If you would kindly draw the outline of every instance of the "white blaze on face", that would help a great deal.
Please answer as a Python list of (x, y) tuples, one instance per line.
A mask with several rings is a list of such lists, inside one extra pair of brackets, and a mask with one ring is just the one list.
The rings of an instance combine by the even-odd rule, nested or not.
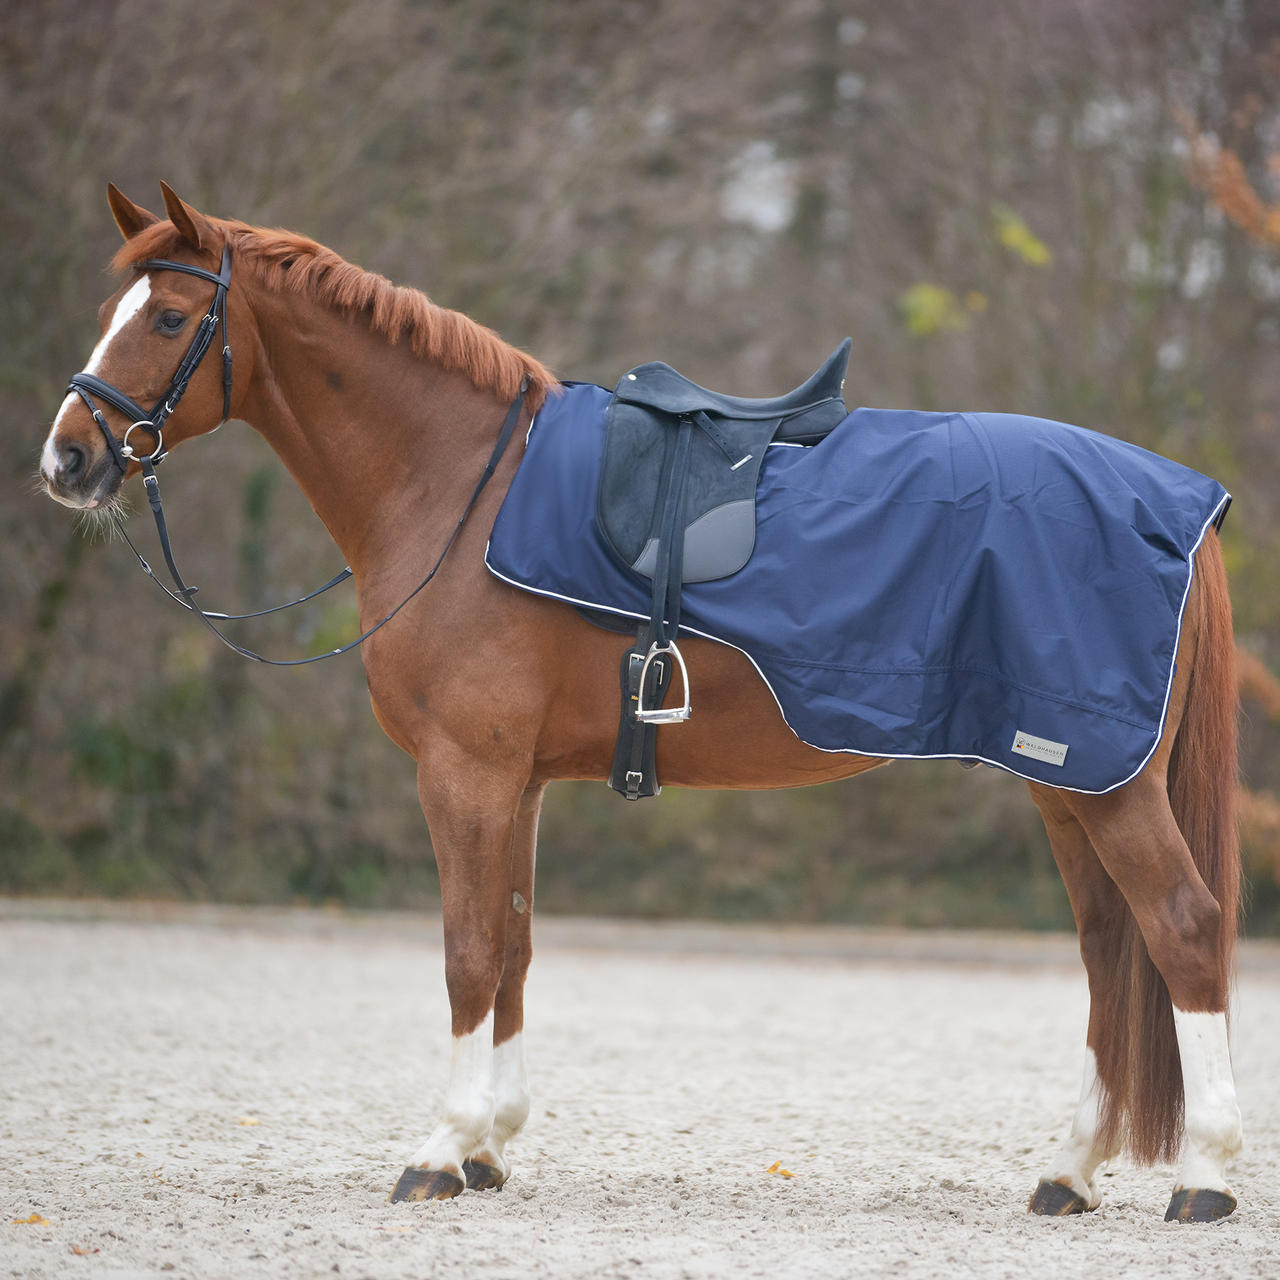
[[(144, 274), (124, 295), (116, 307), (108, 328), (95, 347), (83, 371), (95, 375), (99, 374), (111, 343), (124, 327), (143, 309), (150, 295), (150, 276)], [(60, 423), (69, 406), (80, 402), (80, 397), (74, 392), (69, 392), (57, 415), (43, 450), (40, 467), (42, 472), (50, 477), (58, 470), (59, 460), (53, 444)]]
[(1174, 1007), (1173, 1014), (1182, 1066), (1185, 1101), (1186, 1139), (1176, 1187), (1226, 1191), (1225, 1164), (1242, 1146), (1242, 1128), (1231, 1066), (1225, 1014), (1208, 1012), (1185, 1012)]

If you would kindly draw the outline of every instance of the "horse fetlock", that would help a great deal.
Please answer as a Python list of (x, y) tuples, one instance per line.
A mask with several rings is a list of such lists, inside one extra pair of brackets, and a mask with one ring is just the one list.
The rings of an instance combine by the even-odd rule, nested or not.
[(1189, 1131), (1178, 1173), (1175, 1190), (1195, 1188), (1231, 1193), (1225, 1178), (1225, 1164), (1240, 1151), (1241, 1142), (1238, 1117), (1235, 1128), (1226, 1138), (1195, 1136)]
[(464, 1155), (487, 1139), (493, 1128), (493, 1106), (491, 1096), (486, 1107), (484, 1100), (477, 1098), (469, 1100), (470, 1105), (464, 1108), (451, 1108), (416, 1154), (412, 1162), (416, 1166), (438, 1168), (460, 1166)]
[(492, 1136), (496, 1142), (504, 1144), (512, 1138), (523, 1128), (530, 1112), (530, 1098), (527, 1092), (520, 1097), (505, 1099), (495, 1112), (492, 1127)]
[(1243, 1145), (1243, 1131), (1241, 1114), (1234, 1096), (1215, 1099), (1211, 1106), (1202, 1102), (1195, 1115), (1188, 1115), (1186, 1126), (1186, 1149), (1189, 1153), (1198, 1151), (1221, 1160), (1226, 1160), (1238, 1154)]

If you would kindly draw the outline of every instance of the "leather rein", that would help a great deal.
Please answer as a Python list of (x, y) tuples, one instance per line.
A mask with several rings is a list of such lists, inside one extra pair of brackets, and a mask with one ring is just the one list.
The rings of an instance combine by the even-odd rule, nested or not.
[[(145, 270), (173, 270), (203, 278), (216, 285), (214, 298), (167, 388), (150, 411), (143, 409), (132, 397), (86, 370), (72, 375), (67, 388), (81, 397), (103, 435), (116, 466), (125, 474), (132, 459), (140, 466), (166, 565), (176, 590), (163, 584), (123, 529), (122, 535), (147, 575), (171, 599), (196, 615), (225, 646), (253, 661), (276, 666), (300, 666), (334, 657), (356, 648), (395, 617), (434, 578), (486, 485), (493, 475), (519, 420), (529, 383), (526, 375), (508, 410), (497, 441), (481, 477), (438, 558), (426, 576), (394, 609), (355, 639), (329, 651), (306, 658), (283, 660), (270, 659), (229, 639), (213, 621), (232, 621), (265, 616), (305, 603), (354, 575), (348, 566), (321, 587), (290, 602), (242, 615), (203, 610), (194, 598), (199, 588), (187, 585), (174, 559), (155, 469), (167, 455), (162, 436), (165, 421), (174, 412), (221, 325), (223, 410), (219, 428), (229, 418), (232, 388), (232, 362), (227, 323), (227, 297), (231, 276), (231, 249), (224, 246), (219, 273), (172, 260), (148, 259), (141, 264)], [(132, 421), (120, 440), (115, 439), (92, 396), (100, 397)], [(140, 453), (129, 442), (130, 435), (140, 428), (153, 438), (155, 446), (150, 454)]]

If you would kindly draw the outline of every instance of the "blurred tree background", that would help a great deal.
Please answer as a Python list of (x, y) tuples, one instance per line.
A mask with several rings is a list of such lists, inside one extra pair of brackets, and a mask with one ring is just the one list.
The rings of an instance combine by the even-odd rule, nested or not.
[[(10, 0), (0, 31), (0, 97), (6, 180), (0, 187), (0, 369), (5, 449), (0, 507), (0, 890), (430, 905), (437, 888), (411, 767), (374, 725), (358, 660), (282, 673), (242, 663), (160, 599), (119, 544), (95, 544), (33, 487), (34, 463), (69, 376), (87, 357), (117, 235), (103, 199), (107, 179), (154, 208), (161, 177), (208, 212), (297, 229), (488, 324), (569, 376), (611, 384), (633, 363), (665, 358), (701, 382), (743, 394), (772, 394), (798, 383), (846, 332), (854, 335), (849, 404), (998, 409), (1055, 417), (1109, 431), (1216, 475), (1237, 497), (1224, 534), (1243, 656), (1247, 838), (1254, 933), (1280, 928), (1280, 632), (1280, 210), (1280, 10), (1266, 0), (930, 0), (892, 7), (861, 0), (650, 0), (283, 0), (163, 4), (156, 0)], [(1037, 817), (1019, 781), (991, 770), (924, 763), (891, 767), (851, 784), (772, 794), (677, 793), (630, 807), (600, 784), (551, 788), (540, 849), (540, 904), (553, 911), (1052, 927), (1071, 920)], [(308, 588), (336, 569), (337, 553), (267, 448), (235, 424), (189, 450), (166, 482), (176, 539), (211, 605), (256, 607)], [(268, 652), (355, 632), (351, 596), (255, 632)]]

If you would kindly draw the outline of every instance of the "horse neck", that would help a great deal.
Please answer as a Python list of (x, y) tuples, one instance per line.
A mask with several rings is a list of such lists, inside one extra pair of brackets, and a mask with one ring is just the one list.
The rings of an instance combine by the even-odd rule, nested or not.
[(253, 301), (260, 342), (253, 376), (239, 414), (261, 433), (286, 465), (355, 572), (366, 582), (392, 574), (418, 540), (440, 541), (457, 517), (492, 448), (502, 416), (494, 395), (477, 390), (464, 375), (442, 369), (413, 354), (406, 339), (395, 346), (360, 319), (351, 320), (301, 297), (280, 295)]

